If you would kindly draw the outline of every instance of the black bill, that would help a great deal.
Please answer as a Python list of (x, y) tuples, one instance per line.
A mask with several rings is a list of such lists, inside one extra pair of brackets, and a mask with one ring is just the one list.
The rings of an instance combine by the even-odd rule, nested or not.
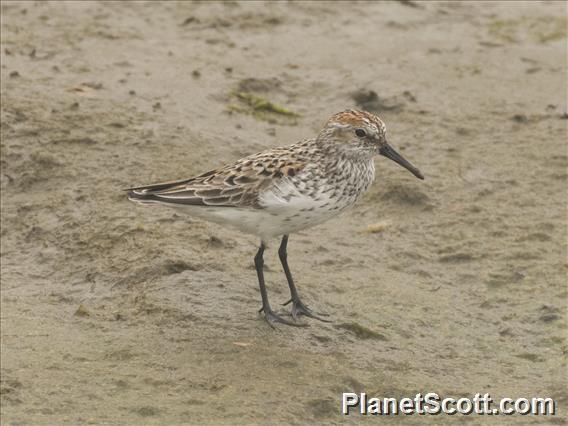
[(386, 144), (379, 149), (379, 153), (384, 156), (394, 161), (408, 170), (419, 179), (424, 179), (424, 177), (420, 170), (415, 167), (391, 147), (390, 145)]

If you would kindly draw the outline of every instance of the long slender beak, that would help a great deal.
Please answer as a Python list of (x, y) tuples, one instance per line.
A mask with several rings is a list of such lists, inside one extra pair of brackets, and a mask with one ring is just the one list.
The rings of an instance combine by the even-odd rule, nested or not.
[(380, 155), (382, 155), (394, 161), (408, 170), (419, 179), (424, 179), (424, 177), (420, 170), (415, 167), (397, 152), (388, 144), (384, 144), (379, 150)]

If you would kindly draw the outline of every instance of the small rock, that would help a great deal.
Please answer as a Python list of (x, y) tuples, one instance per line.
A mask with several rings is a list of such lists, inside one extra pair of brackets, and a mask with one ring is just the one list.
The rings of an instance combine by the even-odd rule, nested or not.
[(545, 314), (540, 317), (540, 320), (546, 323), (549, 323), (557, 320), (560, 319), (560, 316), (556, 314), (552, 313), (550, 314)]
[(83, 304), (80, 304), (76, 311), (75, 311), (74, 315), (80, 317), (86, 317), (90, 316), (90, 312), (87, 309)]
[(146, 417), (155, 416), (159, 414), (159, 410), (153, 407), (148, 406), (144, 406), (137, 409), (131, 410), (135, 413), (143, 417)]
[(396, 0), (402, 5), (414, 8), (421, 8), (421, 5), (418, 4), (418, 2), (411, 0)]
[(394, 97), (387, 99), (380, 98), (376, 92), (372, 90), (361, 89), (351, 94), (353, 99), (357, 105), (367, 111), (375, 113), (380, 113), (386, 111), (396, 112), (402, 110), (405, 105)]
[(388, 341), (388, 338), (384, 335), (355, 322), (349, 323), (343, 323), (333, 326), (338, 329), (342, 329), (346, 330), (350, 332), (360, 339), (372, 339), (384, 341)]
[(460, 263), (469, 262), (474, 260), (474, 258), (471, 254), (467, 253), (454, 253), (456, 254), (447, 255), (439, 257), (439, 262), (446, 263)]
[(117, 311), (114, 315), (114, 320), (117, 321), (124, 321), (126, 319), (124, 315), (118, 312)]
[(193, 16), (191, 16), (187, 18), (182, 22), (181, 26), (186, 26), (194, 22), (199, 22), (197, 18)]
[(539, 67), (530, 67), (532, 68), (528, 68), (525, 72), (528, 74), (532, 74), (537, 72), (541, 70), (541, 68)]
[(217, 247), (215, 248), (223, 247), (223, 241), (219, 238), (215, 236), (211, 236), (208, 241), (208, 245), (212, 247)]
[(380, 233), (387, 229), (390, 225), (390, 221), (386, 221), (376, 222), (378, 223), (368, 225), (365, 231), (372, 234)]
[(417, 100), (414, 94), (411, 92), (407, 90), (403, 92), (403, 96), (406, 97), (404, 98), (411, 102), (417, 102)]
[(82, 87), (83, 86), (90, 88), (90, 89), (99, 90), (103, 88), (103, 84), (101, 83), (88, 82), (86, 83), (82, 83)]
[(526, 123), (529, 121), (528, 117), (524, 114), (515, 114), (511, 119), (516, 122), (519, 123)]

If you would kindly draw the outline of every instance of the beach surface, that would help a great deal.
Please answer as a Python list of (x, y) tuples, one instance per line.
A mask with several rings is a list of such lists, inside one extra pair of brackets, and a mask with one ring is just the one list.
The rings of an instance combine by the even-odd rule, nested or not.
[[(489, 419), (496, 424), (567, 424), (567, 206), (566, 3), (560, 2), (273, 2), (1, 2), (1, 417), (3, 425), (152, 424), (246, 425), (251, 424), (356, 424), (364, 418), (340, 415), (342, 392), (365, 392), (370, 396), (402, 398), (429, 392), (457, 398), (489, 393), (492, 398), (554, 397), (560, 413), (551, 417), (500, 416)], [(290, 236), (288, 259), (302, 298), (316, 311), (330, 314), (331, 324), (302, 318), (309, 328), (271, 327), (256, 313), (261, 305), (253, 259), (259, 243), (254, 237), (199, 220), (167, 207), (137, 205), (127, 200), (123, 188), (191, 177), (256, 152), (315, 136), (329, 115), (351, 107), (378, 113), (386, 123), (391, 144), (426, 175), (422, 182), (385, 157), (376, 158), (376, 183), (355, 207), (327, 223)], [(276, 253), (277, 240), (271, 241), (265, 257), (269, 299), (282, 315), (289, 313), (287, 284)], [(387, 421), (406, 424), (488, 424), (488, 416), (391, 416)]]

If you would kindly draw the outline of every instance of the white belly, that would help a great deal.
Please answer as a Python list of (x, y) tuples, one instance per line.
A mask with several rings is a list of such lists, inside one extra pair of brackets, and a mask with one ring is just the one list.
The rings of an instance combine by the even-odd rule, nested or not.
[(322, 208), (304, 211), (290, 210), (281, 210), (277, 212), (270, 209), (257, 209), (225, 207), (217, 207), (170, 205), (180, 212), (212, 222), (233, 227), (245, 233), (256, 235), (264, 240), (305, 229), (323, 222), (342, 212), (347, 206), (333, 210)]

